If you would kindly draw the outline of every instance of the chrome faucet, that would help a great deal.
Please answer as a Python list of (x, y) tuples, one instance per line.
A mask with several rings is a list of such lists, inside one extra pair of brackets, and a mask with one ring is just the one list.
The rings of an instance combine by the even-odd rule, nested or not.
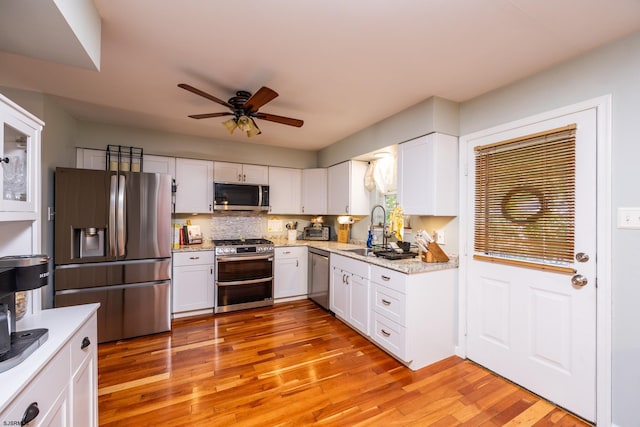
[(387, 246), (387, 237), (386, 211), (383, 205), (378, 204), (373, 207), (370, 216), (371, 221), (369, 231), (373, 233), (374, 222), (373, 224), (374, 218), (374, 213), (377, 208), (378, 208), (382, 209), (383, 215), (383, 223), (382, 228), (383, 228), (382, 232), (383, 240), (383, 246), (386, 250)]

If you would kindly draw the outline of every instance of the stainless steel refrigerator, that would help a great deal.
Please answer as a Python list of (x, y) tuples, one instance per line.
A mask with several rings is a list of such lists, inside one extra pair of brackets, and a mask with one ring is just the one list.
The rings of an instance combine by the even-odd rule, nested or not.
[(55, 307), (97, 302), (101, 304), (98, 313), (98, 342), (105, 342), (170, 330), (171, 214), (171, 179), (170, 175), (132, 172), (116, 172), (82, 169), (57, 168), (55, 174), (55, 240), (54, 264)]

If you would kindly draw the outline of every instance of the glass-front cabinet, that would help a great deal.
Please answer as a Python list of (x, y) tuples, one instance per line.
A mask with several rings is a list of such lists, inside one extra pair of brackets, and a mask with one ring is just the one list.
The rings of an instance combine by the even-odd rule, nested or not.
[(0, 134), (2, 141), (0, 148), (0, 220), (4, 221), (27, 220), (36, 220), (39, 201), (37, 196), (39, 185), (40, 143), (40, 138), (43, 122), (5, 97), (0, 94)]

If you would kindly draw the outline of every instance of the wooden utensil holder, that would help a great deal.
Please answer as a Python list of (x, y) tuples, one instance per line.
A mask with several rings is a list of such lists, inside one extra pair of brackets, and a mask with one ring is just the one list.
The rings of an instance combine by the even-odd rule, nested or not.
[(436, 242), (430, 242), (427, 248), (427, 252), (422, 252), (421, 258), (423, 262), (448, 262), (449, 258), (441, 248)]

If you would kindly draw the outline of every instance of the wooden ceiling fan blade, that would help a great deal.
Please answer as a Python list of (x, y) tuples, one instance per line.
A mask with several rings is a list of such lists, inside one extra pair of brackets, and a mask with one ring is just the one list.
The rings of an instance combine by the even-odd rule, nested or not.
[(278, 96), (278, 93), (271, 89), (263, 86), (252, 96), (244, 103), (243, 108), (245, 112), (249, 113), (256, 112), (259, 108), (272, 100)]
[(187, 84), (181, 83), (177, 86), (186, 90), (203, 97), (212, 101), (220, 104), (232, 109), (235, 108), (231, 104), (205, 92), (201, 90)]
[(259, 119), (275, 122), (288, 125), (297, 127), (301, 127), (304, 123), (303, 120), (296, 119), (265, 113), (259, 113), (254, 116)]
[(217, 117), (232, 115), (234, 114), (230, 112), (221, 112), (219, 113), (209, 113), (201, 114), (189, 115), (188, 117), (195, 119), (203, 119)]

